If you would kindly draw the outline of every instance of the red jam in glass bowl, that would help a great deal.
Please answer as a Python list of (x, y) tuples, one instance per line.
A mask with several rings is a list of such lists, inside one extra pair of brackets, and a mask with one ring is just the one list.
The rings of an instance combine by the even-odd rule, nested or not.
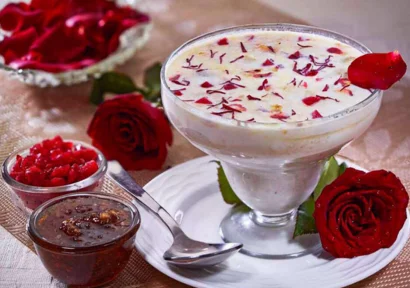
[(106, 171), (106, 161), (102, 153), (95, 148), (85, 143), (78, 141), (64, 141), (59, 135), (52, 139), (48, 139), (36, 144), (29, 148), (17, 151), (9, 156), (3, 164), (2, 171), (3, 178), (13, 191), (12, 198), (19, 208), (28, 214), (39, 205), (50, 199), (67, 193), (79, 191), (88, 191), (96, 189), (99, 185)]
[(136, 233), (140, 225), (140, 217), (137, 209), (131, 202), (114, 195), (99, 193), (88, 193), (74, 193), (55, 198), (38, 207), (32, 214), (29, 220), (27, 231), (43, 264), (53, 277), (68, 285), (74, 285), (78, 287), (93, 287), (105, 284), (116, 278), (125, 267), (135, 246)]

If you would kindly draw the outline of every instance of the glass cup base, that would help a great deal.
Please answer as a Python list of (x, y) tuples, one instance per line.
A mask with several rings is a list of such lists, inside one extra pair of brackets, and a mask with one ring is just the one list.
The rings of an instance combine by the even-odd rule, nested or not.
[(296, 221), (296, 211), (292, 211), (287, 214), (279, 217), (280, 221), (270, 225), (267, 223), (261, 223), (260, 215), (244, 205), (239, 205), (232, 208), (222, 221), (220, 227), (220, 234), (225, 242), (243, 243), (243, 247), (239, 252), (250, 256), (268, 259), (285, 259), (298, 257), (310, 254), (317, 254), (321, 252), (322, 248), (318, 234), (314, 234), (302, 235), (293, 240), (293, 234)]

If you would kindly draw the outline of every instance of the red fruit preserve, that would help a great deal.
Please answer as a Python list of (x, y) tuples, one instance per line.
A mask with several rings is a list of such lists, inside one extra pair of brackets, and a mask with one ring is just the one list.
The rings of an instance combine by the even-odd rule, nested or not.
[(11, 197), (15, 205), (28, 215), (38, 206), (48, 200), (71, 192), (84, 191), (91, 191), (97, 189), (101, 182), (106, 171), (106, 161), (102, 153), (97, 149), (85, 143), (77, 141), (65, 141), (59, 136), (46, 140), (36, 144), (29, 148), (18, 151), (10, 155), (3, 164), (2, 171), (3, 178), (13, 191)]
[(45, 203), (34, 211), (29, 221), (28, 233), (35, 245), (36, 250), (42, 262), (51, 275), (66, 284), (84, 287), (92, 287), (101, 285), (109, 282), (116, 278), (126, 265), (135, 245), (135, 236), (140, 224), (140, 220), (138, 212), (134, 205), (122, 198), (112, 195), (97, 193), (77, 193), (55, 198)]
[(52, 187), (65, 185), (80, 181), (94, 174), (98, 169), (97, 159), (98, 155), (95, 150), (84, 147), (80, 145), (76, 145), (72, 142), (64, 141), (60, 136), (56, 136), (55, 138), (43, 141), (32, 146), (29, 150), (29, 154), (25, 156), (17, 155), (15, 163), (9, 175), (18, 182), (28, 185), (44, 187)]

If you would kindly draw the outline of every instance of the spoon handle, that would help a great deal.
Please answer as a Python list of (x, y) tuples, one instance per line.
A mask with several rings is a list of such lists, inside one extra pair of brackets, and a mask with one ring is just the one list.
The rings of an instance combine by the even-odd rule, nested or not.
[(112, 160), (108, 162), (107, 175), (118, 185), (137, 200), (140, 203), (162, 220), (174, 236), (176, 236), (182, 232), (178, 224), (170, 214), (158, 203), (140, 186), (139, 186), (124, 168), (116, 161)]

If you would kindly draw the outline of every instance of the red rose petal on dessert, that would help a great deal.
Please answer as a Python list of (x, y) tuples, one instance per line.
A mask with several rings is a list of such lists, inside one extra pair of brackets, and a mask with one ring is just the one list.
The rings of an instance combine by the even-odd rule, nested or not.
[(314, 110), (311, 115), (312, 115), (312, 119), (322, 118), (323, 117), (319, 112), (318, 110)]
[(243, 106), (240, 104), (232, 104), (229, 106), (240, 111), (241, 112), (247, 111), (247, 109)]
[(287, 57), (290, 59), (298, 59), (302, 56), (301, 55), (299, 51), (297, 51)]
[(210, 105), (213, 104), (208, 98), (204, 97), (201, 98), (195, 101), (195, 103), (202, 104), (206, 104)]
[(247, 95), (247, 99), (251, 101), (261, 101), (261, 99), (253, 96), (251, 95)]
[(223, 38), (221, 39), (216, 43), (221, 46), (226, 45), (230, 44), (229, 43), (227, 38)]
[(263, 84), (259, 86), (258, 89), (260, 91), (265, 90), (269, 90), (267, 89), (271, 86), (268, 85), (268, 80), (266, 79), (261, 83)]
[(310, 106), (320, 101), (321, 99), (320, 97), (314, 96), (310, 96), (308, 97), (307, 97), (303, 99), (302, 100), (302, 101), (305, 105)]
[(340, 49), (336, 47), (332, 47), (330, 48), (329, 49), (328, 47), (327, 52), (334, 54), (343, 54), (343, 51)]
[(308, 106), (310, 106), (322, 100), (332, 100), (336, 102), (340, 102), (339, 100), (334, 98), (328, 97), (317, 95), (315, 96), (310, 96), (303, 99), (302, 98), (302, 102)]
[(267, 59), (263, 62), (262, 66), (270, 66), (274, 65), (274, 61), (271, 59)]
[(207, 81), (203, 82), (200, 86), (203, 88), (208, 88), (213, 87), (213, 85)]
[(275, 113), (277, 114), (272, 114), (270, 117), (270, 118), (277, 119), (281, 121), (282, 121), (289, 118), (289, 116), (282, 113)]
[(401, 79), (405, 74), (408, 67), (397, 50), (389, 53), (374, 53), (362, 55), (353, 61), (348, 68), (348, 77), (352, 84), (365, 89), (376, 89), (387, 90), (395, 83)]
[(224, 85), (223, 88), (223, 89), (228, 90), (232, 90), (238, 88), (237, 85), (236, 85), (232, 83), (228, 83)]

